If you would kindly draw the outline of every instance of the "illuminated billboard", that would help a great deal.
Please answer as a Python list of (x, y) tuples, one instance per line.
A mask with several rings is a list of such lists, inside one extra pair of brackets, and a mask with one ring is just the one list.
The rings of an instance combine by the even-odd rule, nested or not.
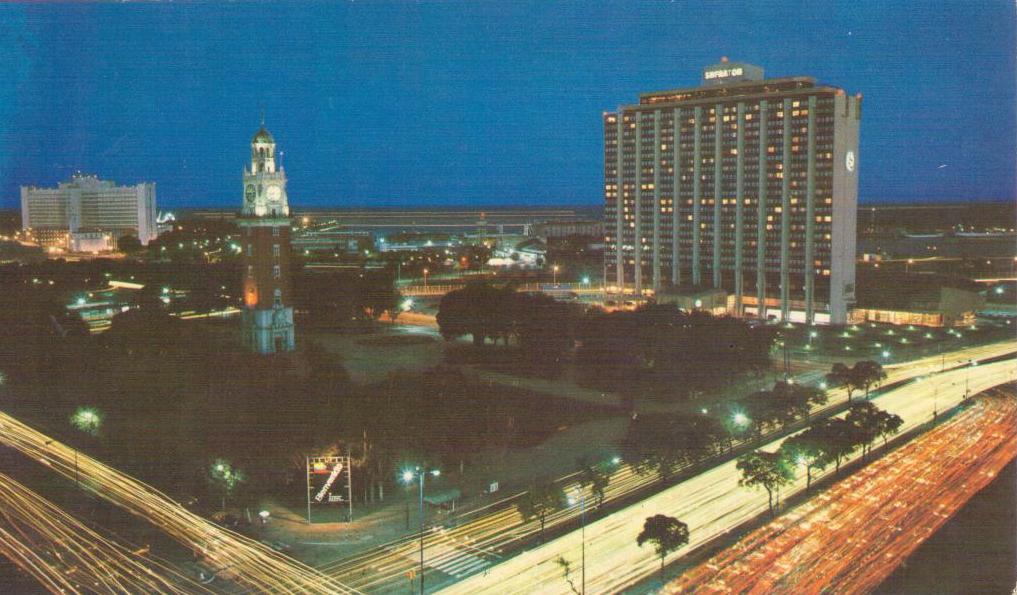
[(348, 520), (352, 521), (352, 490), (350, 457), (342, 455), (307, 457), (307, 517), (310, 524), (312, 506), (331, 506), (346, 507), (349, 512)]

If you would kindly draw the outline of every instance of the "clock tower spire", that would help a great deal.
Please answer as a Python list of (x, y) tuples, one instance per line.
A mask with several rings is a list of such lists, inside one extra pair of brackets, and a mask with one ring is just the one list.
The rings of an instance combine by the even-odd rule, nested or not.
[(295, 350), (295, 337), (290, 292), (290, 224), (285, 171), (276, 167), (276, 142), (263, 124), (251, 140), (251, 163), (243, 172), (243, 206), (237, 222), (242, 231), (243, 261), (243, 327), (245, 343), (254, 351), (265, 354)]

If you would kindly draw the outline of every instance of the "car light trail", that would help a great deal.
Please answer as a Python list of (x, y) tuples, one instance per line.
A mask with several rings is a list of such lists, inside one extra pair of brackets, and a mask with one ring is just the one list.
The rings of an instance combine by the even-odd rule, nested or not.
[(995, 390), (959, 415), (841, 481), (812, 500), (745, 536), (736, 544), (685, 573), (661, 590), (666, 593), (720, 593), (821, 592), (868, 593), (882, 583), (919, 545), (953, 516), (972, 496), (991, 482), (998, 472), (1017, 456), (1017, 403), (1011, 386), (1009, 391)]
[[(660, 565), (651, 548), (639, 548), (634, 541), (645, 518), (658, 513), (673, 516), (688, 524), (690, 531), (690, 547), (696, 547), (733, 530), (768, 510), (765, 493), (738, 486), (739, 473), (733, 461), (729, 461), (586, 526), (587, 591), (591, 593), (619, 592), (653, 575)], [(574, 531), (491, 567), (482, 575), (474, 575), (451, 586), (444, 592), (469, 594), (480, 593), (570, 593), (556, 560), (562, 556), (576, 569), (581, 547), (579, 531)], [(1015, 361), (1007, 360), (943, 373), (889, 391), (873, 399), (880, 407), (904, 418), (903, 433), (931, 420), (936, 406), (941, 412), (960, 403), (965, 397), (965, 379), (974, 394), (1014, 380)], [(787, 496), (805, 489), (805, 476), (801, 476), (782, 493)], [(763, 446), (763, 450), (777, 450), (782, 439)], [(814, 479), (824, 475), (813, 473)]]
[(52, 593), (165, 593), (169, 594), (212, 593), (208, 589), (169, 566), (151, 558), (143, 558), (91, 529), (61, 509), (5, 474), (0, 473), (0, 552)]
[[(82, 487), (113, 504), (146, 520), (193, 551), (221, 577), (261, 593), (315, 593), (330, 594), (356, 592), (338, 581), (302, 563), (281, 554), (253, 540), (214, 524), (187, 510), (161, 492), (82, 453), (77, 454), (77, 469)], [(0, 444), (6, 445), (43, 464), (72, 481), (75, 477), (75, 450), (50, 438), (4, 413), (0, 413)]]
[[(458, 527), (425, 532), (425, 563), (431, 572), (440, 571), (454, 579), (461, 579), (500, 562), (503, 554), (521, 546), (539, 533), (539, 521), (525, 521), (512, 504), (521, 493), (459, 517)], [(419, 565), (419, 533), (414, 533), (363, 553), (319, 567), (322, 571), (353, 587), (366, 590), (376, 590), (384, 585), (404, 587), (406, 573)], [(1008, 342), (969, 348), (886, 367), (887, 376), (884, 385), (967, 365), (968, 361), (996, 357), (1014, 352), (1016, 346)], [(623, 462), (616, 469), (605, 492), (604, 503), (610, 503), (647, 489), (659, 481), (654, 474), (640, 474)], [(551, 513), (546, 521), (546, 530), (577, 522), (580, 512), (577, 506)], [(843, 388), (828, 390), (830, 397), (829, 405), (813, 411), (814, 416), (843, 406), (846, 394)], [(458, 551), (462, 560), (478, 557), (487, 563), (468, 566), (472, 572), (458, 573), (461, 566), (450, 562), (449, 550)], [(578, 490), (575, 473), (558, 480), (567, 494)], [(587, 489), (587, 502), (595, 501), (595, 496)], [(557, 574), (559, 567), (550, 560), (549, 564)], [(744, 513), (744, 518), (754, 515)], [(575, 547), (578, 556), (578, 540)]]

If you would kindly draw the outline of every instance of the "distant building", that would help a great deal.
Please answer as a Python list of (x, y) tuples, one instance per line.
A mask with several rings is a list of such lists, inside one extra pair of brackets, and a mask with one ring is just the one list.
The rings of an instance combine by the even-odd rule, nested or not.
[(114, 239), (110, 233), (99, 231), (79, 231), (69, 233), (68, 248), (71, 252), (83, 252), (95, 253), (108, 252), (114, 250)]
[(604, 233), (604, 221), (588, 220), (575, 220), (573, 221), (547, 221), (535, 224), (531, 228), (531, 235), (549, 240), (558, 240), (573, 237), (602, 237)]
[(931, 274), (903, 274), (868, 270), (859, 276), (858, 299), (857, 306), (850, 311), (849, 323), (873, 322), (941, 327), (972, 325), (976, 320), (977, 313), (985, 307), (986, 299), (978, 283), (962, 278)]
[(276, 144), (271, 134), (262, 126), (251, 141), (251, 160), (249, 169), (245, 169), (243, 176), (244, 199), (242, 211), (235, 221), (242, 231), (243, 281), (243, 326), (244, 340), (251, 350), (265, 354), (295, 350), (295, 338), (290, 277), (290, 214), (286, 189), (286, 177), (284, 169), (275, 165)]
[(358, 254), (363, 250), (371, 250), (374, 246), (373, 233), (366, 231), (351, 231), (333, 227), (320, 230), (302, 230), (297, 232), (292, 239), (293, 248), (300, 252), (333, 252), (337, 254), (351, 255)]
[(547, 245), (538, 239), (506, 235), (499, 238), (490, 258), (485, 265), (492, 267), (500, 267), (512, 269), (535, 269), (542, 268), (546, 262)]
[(733, 296), (731, 314), (812, 322), (845, 323), (854, 294), (857, 196), (857, 163), (861, 96), (850, 97), (840, 88), (819, 84), (811, 77), (764, 79), (761, 67), (723, 61), (704, 70), (702, 86), (640, 95), (639, 103), (604, 114), (605, 282), (610, 290), (643, 295), (682, 285), (722, 288)]
[(110, 235), (114, 244), (123, 235), (134, 235), (145, 245), (158, 236), (155, 183), (142, 183), (132, 186), (118, 186), (112, 181), (100, 180), (97, 176), (76, 174), (67, 182), (60, 183), (57, 188), (21, 187), (22, 229), (42, 245), (72, 248), (72, 235), (84, 232)]

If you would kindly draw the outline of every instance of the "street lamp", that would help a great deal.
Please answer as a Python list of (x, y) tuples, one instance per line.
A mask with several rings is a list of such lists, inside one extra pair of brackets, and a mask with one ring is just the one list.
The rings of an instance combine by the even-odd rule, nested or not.
[(424, 287), (425, 289), (427, 286), (427, 281), (429, 272), (428, 268), (424, 268), (422, 271), (423, 275), (423, 279)]
[(552, 268), (553, 276), (553, 285), (557, 287), (557, 275), (559, 271), (559, 267), (556, 263)]
[(581, 511), (581, 593), (585, 595), (585, 494), (582, 489), (576, 489), (575, 493), (567, 498), (570, 506), (575, 506), (577, 498), (580, 505)]
[[(70, 420), (72, 425), (81, 431), (93, 436), (97, 436), (102, 420), (101, 414), (93, 408), (83, 407), (79, 407), (72, 415)], [(76, 487), (80, 487), (78, 460), (78, 448), (72, 447), (74, 454), (75, 481)]]
[(426, 470), (419, 466), (412, 470), (405, 470), (402, 474), (402, 478), (403, 482), (408, 484), (415, 479), (419, 480), (419, 536), (420, 568), (420, 594), (424, 595), (424, 510), (423, 506), (424, 488), (424, 481), (425, 475), (430, 474), (434, 477), (439, 477), (441, 473), (439, 469)]

